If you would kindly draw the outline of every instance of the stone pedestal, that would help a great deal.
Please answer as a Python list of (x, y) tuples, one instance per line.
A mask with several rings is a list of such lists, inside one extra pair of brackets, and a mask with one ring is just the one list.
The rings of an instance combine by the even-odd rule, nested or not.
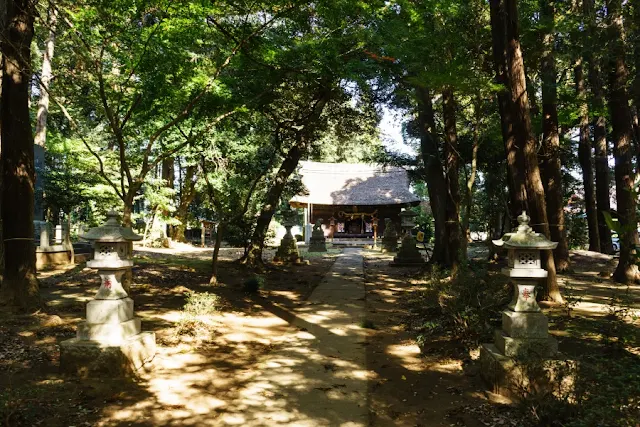
[(314, 230), (310, 239), (309, 247), (308, 252), (327, 252), (326, 244), (326, 240), (323, 232), (320, 228), (319, 230)]
[(119, 344), (111, 344), (106, 342), (76, 338), (64, 341), (60, 344), (60, 363), (62, 372), (83, 377), (109, 377), (134, 375), (154, 357), (156, 350), (156, 340), (154, 332), (142, 332), (124, 339)]
[(424, 260), (422, 256), (416, 246), (416, 241), (410, 233), (407, 233), (403, 239), (399, 250), (397, 256), (394, 257), (394, 261), (389, 265), (396, 266), (421, 266), (425, 264)]

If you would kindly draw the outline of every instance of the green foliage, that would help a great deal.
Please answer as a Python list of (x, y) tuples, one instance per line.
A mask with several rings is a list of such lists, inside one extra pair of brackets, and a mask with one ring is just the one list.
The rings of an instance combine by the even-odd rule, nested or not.
[(572, 212), (574, 211), (565, 214), (565, 223), (567, 230), (569, 247), (572, 249), (583, 249), (589, 244), (588, 235), (587, 222), (585, 214), (581, 212)]
[(426, 284), (421, 293), (421, 324), (418, 328), (418, 341), (425, 341), (425, 337), (434, 334), (445, 334), (459, 340), (466, 346), (473, 348), (480, 343), (491, 339), (495, 325), (500, 318), (499, 313), (509, 300), (509, 291), (502, 280), (492, 278), (486, 274), (485, 270), (478, 268), (463, 269), (454, 281), (438, 268), (434, 267), (425, 279)]
[(243, 290), (250, 294), (256, 294), (262, 289), (263, 289), (266, 284), (266, 280), (264, 276), (258, 275), (256, 274), (246, 279), (243, 283)]

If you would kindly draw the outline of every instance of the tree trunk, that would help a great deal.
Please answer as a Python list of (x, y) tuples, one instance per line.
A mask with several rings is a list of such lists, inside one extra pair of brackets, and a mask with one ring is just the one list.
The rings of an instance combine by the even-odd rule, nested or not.
[(443, 114), (445, 143), (444, 148), (447, 189), (446, 219), (447, 246), (449, 254), (449, 265), (451, 266), (452, 276), (456, 276), (461, 265), (466, 259), (466, 244), (463, 244), (461, 224), (460, 223), (460, 200), (459, 177), (459, 161), (458, 142), (456, 126), (456, 105), (453, 90), (448, 87), (443, 92)]
[(514, 223), (516, 218), (526, 206), (526, 190), (524, 180), (524, 160), (522, 153), (518, 151), (515, 143), (513, 110), (510, 93), (508, 87), (508, 72), (506, 58), (506, 34), (505, 7), (504, 0), (491, 0), (490, 5), (492, 40), (495, 75), (495, 83), (505, 88), (497, 93), (497, 98), (501, 122), (501, 128), (507, 163), (507, 182), (509, 190), (509, 211), (510, 223)]
[(636, 174), (640, 174), (640, 91), (640, 6), (636, 1), (633, 7), (633, 20), (635, 24), (634, 29), (633, 40), (636, 40), (633, 44), (634, 49), (633, 54), (634, 57), (635, 73), (632, 89), (633, 89), (632, 98), (635, 109), (634, 114), (634, 127), (636, 150)]
[(213, 285), (217, 283), (218, 268), (218, 264), (219, 252), (222, 240), (222, 238), (226, 228), (225, 222), (220, 222), (217, 228), (215, 244), (213, 253), (212, 258), (212, 272), (209, 283)]
[(637, 265), (635, 264), (634, 247), (637, 237), (636, 199), (633, 190), (635, 176), (633, 167), (632, 148), (631, 144), (632, 134), (631, 118), (626, 87), (628, 74), (625, 62), (625, 48), (623, 37), (622, 4), (621, 0), (608, 0), (606, 3), (610, 42), (609, 85), (609, 105), (611, 120), (614, 149), (617, 210), (622, 231), (620, 238), (620, 255), (618, 265), (613, 275), (614, 280), (623, 283), (629, 283), (640, 280), (640, 276)]
[(49, 32), (48, 37), (45, 43), (45, 48), (42, 61), (42, 67), (40, 81), (40, 96), (38, 102), (38, 107), (34, 140), (35, 144), (44, 147), (46, 142), (47, 121), (49, 104), (49, 89), (52, 76), (52, 60), (54, 53), (57, 18), (57, 10), (53, 4), (50, 4), (48, 10), (48, 26)]
[[(545, 195), (538, 163), (537, 150), (537, 145), (532, 133), (525, 74), (522, 53), (519, 38), (517, 0), (505, 0), (505, 4), (507, 36), (507, 60), (510, 92), (514, 115), (514, 127), (515, 141), (519, 151), (523, 151), (525, 166), (525, 182), (528, 208), (535, 228), (549, 238), (550, 232), (546, 209)], [(562, 299), (557, 282), (555, 264), (552, 251), (543, 251), (543, 262), (548, 274), (541, 298), (562, 303)]]
[(132, 219), (133, 207), (135, 192), (132, 192), (130, 189), (125, 196), (124, 201), (123, 215), (122, 222), (123, 226), (128, 227), (132, 227)]
[(473, 200), (473, 189), (477, 173), (477, 161), (479, 146), (479, 139), (481, 114), (480, 111), (481, 100), (478, 98), (474, 107), (475, 111), (475, 122), (473, 132), (473, 140), (471, 166), (471, 170), (466, 182), (465, 205), (465, 215), (463, 219), (462, 227), (465, 236), (466, 242), (471, 242), (470, 231), (470, 218), (472, 209), (471, 208)]
[(434, 218), (434, 247), (431, 262), (441, 266), (447, 266), (446, 227), (446, 211), (447, 187), (437, 141), (434, 113), (431, 96), (428, 88), (416, 87), (416, 94), (418, 105), (418, 116), (420, 135), (420, 150), (426, 173), (427, 187), (430, 204)]
[[(175, 190), (175, 157), (170, 157), (164, 159), (161, 164), (161, 177), (165, 182), (168, 189)], [(175, 227), (172, 225), (168, 225), (167, 236), (171, 236), (175, 241)], [(169, 213), (170, 212), (166, 211), (162, 213), (165, 217), (169, 217)], [(182, 240), (178, 241), (184, 241), (184, 227), (182, 233)], [(175, 195), (171, 198), (175, 201)]]
[(596, 199), (599, 235), (600, 239), (600, 249), (602, 253), (613, 254), (611, 231), (607, 225), (603, 212), (610, 212), (610, 196), (609, 173), (607, 146), (607, 136), (603, 88), (604, 84), (602, 80), (599, 61), (595, 47), (599, 42), (601, 35), (598, 30), (594, 8), (594, 0), (583, 0), (584, 14), (587, 20), (587, 46), (584, 51), (585, 59), (588, 64), (588, 82), (591, 90), (593, 110), (595, 114), (593, 121), (594, 133)]
[(542, 164), (547, 211), (550, 233), (550, 239), (558, 243), (554, 255), (557, 271), (563, 272), (569, 268), (569, 250), (564, 221), (564, 209), (562, 186), (562, 177), (560, 157), (560, 140), (558, 126), (556, 69), (554, 52), (555, 34), (555, 8), (553, 0), (541, 0), (541, 18), (542, 24), (546, 29), (543, 39), (543, 54), (541, 60), (542, 88), (542, 111), (543, 151)]
[(176, 214), (176, 218), (181, 222), (173, 228), (173, 233), (172, 237), (174, 241), (185, 242), (185, 233), (187, 222), (188, 210), (196, 195), (195, 187), (196, 183), (197, 165), (191, 165), (186, 168), (184, 181)]
[(302, 156), (306, 151), (306, 142), (303, 138), (289, 150), (275, 177), (272, 185), (269, 189), (266, 195), (264, 204), (259, 215), (255, 229), (243, 260), (246, 265), (253, 267), (263, 264), (262, 255), (265, 240), (269, 225), (278, 206), (282, 192), (291, 174), (295, 171)]
[(35, 174), (32, 130), (29, 113), (29, 89), (31, 76), (30, 47), (33, 36), (33, 24), (35, 3), (29, 0), (14, 0), (7, 3), (7, 26), (1, 46), (4, 57), (2, 83), (2, 109), (0, 113), (2, 124), (2, 151), (3, 174), (2, 213), (5, 262), (5, 271), (1, 295), (4, 302), (18, 307), (24, 310), (31, 310), (41, 305), (35, 265), (34, 232), (33, 220), (34, 212), (34, 194)]
[(576, 91), (577, 98), (580, 104), (580, 131), (578, 151), (578, 155), (583, 177), (583, 187), (585, 195), (585, 207), (588, 225), (589, 241), (589, 250), (599, 252), (600, 250), (600, 245), (594, 183), (594, 173), (592, 161), (592, 156), (589, 117), (589, 113), (582, 61), (580, 58), (574, 68)]

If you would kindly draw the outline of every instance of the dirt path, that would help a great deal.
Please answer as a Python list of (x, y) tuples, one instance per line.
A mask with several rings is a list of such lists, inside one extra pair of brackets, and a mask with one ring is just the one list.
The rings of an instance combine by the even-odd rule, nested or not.
[[(278, 313), (282, 319), (292, 315), (292, 329), (281, 337), (279, 345), (258, 363), (257, 370), (261, 373), (240, 391), (236, 400), (229, 405), (235, 409), (219, 418), (223, 425), (262, 426), (270, 425), (289, 426), (333, 426), (354, 427), (367, 425), (367, 377), (365, 354), (365, 332), (360, 326), (364, 317), (364, 302), (363, 259), (359, 249), (347, 249), (338, 259), (303, 307), (292, 313)], [(277, 313), (279, 307), (271, 307), (270, 311)]]

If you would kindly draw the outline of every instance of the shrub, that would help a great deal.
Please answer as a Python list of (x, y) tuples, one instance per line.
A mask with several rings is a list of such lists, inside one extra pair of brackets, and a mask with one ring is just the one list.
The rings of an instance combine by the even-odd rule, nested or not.
[(299, 242), (303, 242), (304, 240), (304, 236), (301, 234), (297, 234), (294, 236), (296, 241)]
[(198, 293), (189, 291), (186, 295), (186, 302), (183, 309), (175, 331), (176, 335), (191, 335), (195, 336), (208, 329), (203, 317), (214, 314), (219, 311), (220, 299), (217, 295), (206, 292)]
[(265, 284), (266, 284), (266, 280), (264, 276), (258, 275), (253, 275), (244, 281), (243, 286), (243, 290), (248, 293), (253, 294), (258, 293), (260, 289), (264, 288)]
[(500, 312), (507, 304), (510, 296), (509, 287), (502, 278), (493, 278), (487, 275), (486, 270), (480, 269), (463, 269), (455, 280), (448, 278), (445, 272), (434, 267), (428, 274), (426, 278), (426, 285), (420, 295), (421, 316), (420, 325), (417, 329), (419, 333), (418, 342), (426, 342), (426, 336), (438, 334), (447, 334), (459, 339), (468, 348), (472, 348), (483, 342), (491, 341), (495, 327), (499, 326)]

